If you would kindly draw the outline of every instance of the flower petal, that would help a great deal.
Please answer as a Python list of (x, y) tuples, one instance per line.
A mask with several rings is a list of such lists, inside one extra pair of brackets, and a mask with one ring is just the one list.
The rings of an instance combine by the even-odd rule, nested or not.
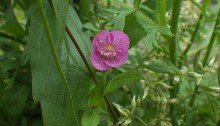
[(120, 52), (118, 52), (116, 56), (110, 58), (106, 58), (104, 62), (107, 63), (105, 64), (111, 67), (118, 67), (124, 64), (126, 61), (128, 57), (128, 51), (123, 50)]
[(90, 58), (92, 64), (96, 69), (101, 70), (108, 70), (106, 69), (111, 68), (107, 65), (106, 64), (104, 61), (106, 60), (106, 57), (103, 56), (100, 54), (101, 53), (95, 50), (93, 50), (91, 55)]
[(103, 30), (99, 32), (94, 38), (92, 42), (92, 46), (94, 50), (95, 49), (98, 47), (105, 47), (103, 46), (107, 44), (107, 34), (108, 34), (110, 33), (106, 30)]
[(119, 49), (119, 48), (124, 50), (128, 50), (129, 46), (129, 39), (127, 35), (121, 31), (112, 31), (111, 33), (114, 37), (113, 43), (114, 43), (116, 51), (117, 50)]

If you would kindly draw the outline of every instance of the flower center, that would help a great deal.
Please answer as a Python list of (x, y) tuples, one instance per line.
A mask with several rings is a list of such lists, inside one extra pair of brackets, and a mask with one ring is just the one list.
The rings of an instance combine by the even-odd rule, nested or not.
[[(115, 49), (112, 45), (106, 45), (103, 47), (104, 48), (100, 50), (101, 55), (108, 57), (108, 58), (116, 56), (117, 52), (116, 54)], [(104, 50), (103, 51), (103, 49), (104, 49)]]
[(106, 45), (105, 48), (106, 49), (110, 51), (114, 50), (114, 47), (110, 45)]

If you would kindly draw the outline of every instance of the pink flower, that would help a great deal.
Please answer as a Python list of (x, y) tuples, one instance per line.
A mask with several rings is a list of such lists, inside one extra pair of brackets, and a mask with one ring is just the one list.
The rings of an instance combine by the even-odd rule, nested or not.
[(106, 70), (112, 67), (118, 67), (125, 63), (126, 59), (127, 61), (129, 44), (129, 39), (127, 35), (121, 31), (115, 31), (109, 32), (106, 30), (102, 30), (95, 36), (92, 42), (92, 53), (90, 57), (91, 62), (94, 67), (99, 70)]

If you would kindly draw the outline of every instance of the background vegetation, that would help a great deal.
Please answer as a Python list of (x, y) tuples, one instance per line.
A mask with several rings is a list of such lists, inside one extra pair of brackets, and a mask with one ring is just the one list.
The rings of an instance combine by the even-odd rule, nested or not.
[[(106, 126), (121, 125), (140, 126), (144, 125), (149, 126), (220, 126), (220, 52), (220, 1), (214, 0), (101, 0), (0, 0), (0, 126), (81, 126)], [(91, 39), (102, 29), (123, 31), (129, 36), (130, 42), (129, 57), (125, 64), (118, 68), (113, 68), (105, 72), (95, 70), (91, 64), (89, 59), (91, 52)]]

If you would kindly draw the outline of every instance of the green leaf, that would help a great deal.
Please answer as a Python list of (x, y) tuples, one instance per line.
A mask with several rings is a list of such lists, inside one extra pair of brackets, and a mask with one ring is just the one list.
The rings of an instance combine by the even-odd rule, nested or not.
[(134, 8), (136, 9), (140, 7), (141, 0), (134, 0)]
[(67, 0), (52, 0), (53, 6), (56, 14), (58, 25), (57, 32), (58, 30), (59, 41), (62, 41), (63, 38), (65, 34), (64, 34), (67, 17), (68, 5), (69, 1)]
[(5, 84), (9, 85), (11, 88), (11, 86), (14, 82), (14, 78), (10, 79), (11, 78), (8, 78), (4, 80)]
[(122, 30), (124, 28), (125, 24), (125, 17), (131, 13), (131, 11), (124, 11), (118, 15), (109, 22), (108, 24), (113, 24), (113, 26), (112, 30)]
[(173, 33), (166, 27), (160, 27), (156, 30), (162, 35), (167, 36), (173, 36)]
[(0, 65), (2, 72), (6, 72), (7, 71), (15, 68), (19, 66), (19, 62), (17, 61), (7, 60), (9, 61), (2, 61), (1, 60)]
[(102, 9), (104, 12), (112, 14), (118, 14), (122, 12), (124, 12), (119, 10), (113, 9)]
[(172, 70), (174, 72), (178, 73), (179, 72), (179, 68), (174, 65), (170, 60), (168, 57), (166, 57), (164, 58), (166, 63), (168, 64), (166, 65), (170, 65), (169, 66)]
[(103, 88), (101, 83), (98, 83), (91, 92), (90, 96), (89, 97), (89, 102), (90, 108), (91, 108), (95, 107), (100, 106), (106, 110), (107, 112), (107, 107), (103, 98)]
[[(25, 85), (23, 85), (15, 84), (11, 89), (7, 91), (7, 95), (5, 95), (5, 99), (7, 104), (7, 107), (11, 109), (8, 109), (7, 111), (9, 116), (12, 118), (16, 119), (20, 117), (23, 112), (24, 108), (25, 108), (26, 102), (28, 98), (30, 91), (30, 89)], [(15, 106), (16, 104), (16, 108)]]
[(89, 0), (80, 0), (79, 7), (79, 15), (80, 17), (83, 21), (84, 22), (86, 18), (90, 17), (89, 15), (90, 7), (91, 9), (90, 5), (92, 4), (89, 4), (93, 1)]
[(136, 18), (137, 17), (133, 14), (126, 16), (125, 21), (125, 25), (123, 31), (128, 35), (130, 40), (130, 44), (129, 48), (130, 48), (136, 45), (146, 34), (142, 26), (137, 22)]
[(87, 22), (88, 23), (84, 24), (84, 28), (91, 30), (96, 32), (100, 30), (98, 29), (91, 23)]
[[(146, 0), (148, 1), (143, 1), (141, 5), (142, 9), (140, 10), (151, 19), (155, 22), (158, 22), (159, 25), (159, 16), (157, 12), (157, 7), (159, 2), (158, 1), (160, 0)], [(148, 25), (148, 23), (143, 23), (146, 25)]]
[(141, 3), (140, 8), (142, 9), (148, 13), (153, 14), (155, 13), (154, 10), (153, 10), (147, 6), (146, 5), (142, 5)]
[(87, 111), (83, 114), (82, 119), (82, 126), (97, 126), (99, 124), (100, 120), (100, 118), (97, 112), (93, 110), (94, 111)]
[[(26, 48), (26, 53), (31, 55), (32, 84), (33, 96), (34, 102), (40, 102), (42, 111), (44, 126), (60, 126), (77, 125), (75, 118), (80, 115), (72, 115), (70, 103), (65, 89), (61, 77), (53, 59), (53, 56), (51, 52), (46, 32), (43, 27), (40, 15), (39, 16), (38, 11), (34, 5), (29, 12), (31, 25), (30, 30), (30, 34), (28, 38), (28, 44)], [(62, 29), (63, 34), (59, 31), (63, 25), (59, 25), (60, 21), (66, 24), (66, 22), (61, 21), (57, 20), (52, 9), (48, 3), (45, 4), (47, 19), (49, 23), (52, 34), (53, 39), (56, 46), (59, 59), (61, 67), (64, 73), (73, 94), (72, 98), (74, 102), (74, 107), (76, 114), (79, 114), (78, 111), (80, 108), (82, 110), (86, 108), (88, 104), (88, 100), (89, 86), (91, 79), (88, 71), (84, 63), (77, 50), (74, 46), (68, 35)], [(67, 24), (70, 30), (86, 58), (87, 61), (89, 61), (89, 57), (91, 50), (91, 42), (88, 35), (83, 32), (83, 25), (80, 20), (75, 10), (69, 5), (67, 12)], [(60, 35), (64, 34), (63, 39)], [(67, 2), (69, 0), (64, 0)], [(59, 28), (54, 26), (59, 26)], [(66, 12), (65, 10), (62, 12)]]
[(156, 29), (150, 28), (144, 28), (147, 33), (147, 35), (145, 41), (145, 45), (148, 51), (148, 52), (153, 51), (151, 50), (155, 47), (158, 47), (158, 42), (156, 38), (156, 31), (157, 33)]
[(155, 72), (162, 73), (172, 73), (173, 72), (171, 68), (167, 65), (159, 62), (154, 62), (149, 64), (148, 63), (147, 68)]
[(142, 12), (139, 10), (137, 11), (133, 8), (121, 1), (117, 0), (109, 0), (112, 2), (116, 4), (117, 5), (119, 5), (127, 10), (134, 12), (135, 12), (135, 14), (139, 20), (145, 24), (155, 26), (157, 25), (155, 22)]
[(111, 92), (118, 89), (120, 87), (124, 85), (134, 84), (139, 81), (139, 80), (143, 78), (144, 77), (140, 74), (134, 71), (128, 71), (130, 72), (125, 72), (120, 74), (116, 76), (107, 83), (107, 86), (105, 90), (105, 93)]
[[(10, 17), (5, 15), (0, 15), (0, 20), (4, 21), (6, 23), (4, 23), (0, 26), (0, 30), (5, 32), (8, 33), (12, 34), (12, 35), (17, 37), (22, 38), (26, 36), (26, 33), (22, 27), (15, 19), (15, 18)], [(10, 15), (14, 15), (13, 13)], [(12, 9), (11, 11), (13, 12)]]

